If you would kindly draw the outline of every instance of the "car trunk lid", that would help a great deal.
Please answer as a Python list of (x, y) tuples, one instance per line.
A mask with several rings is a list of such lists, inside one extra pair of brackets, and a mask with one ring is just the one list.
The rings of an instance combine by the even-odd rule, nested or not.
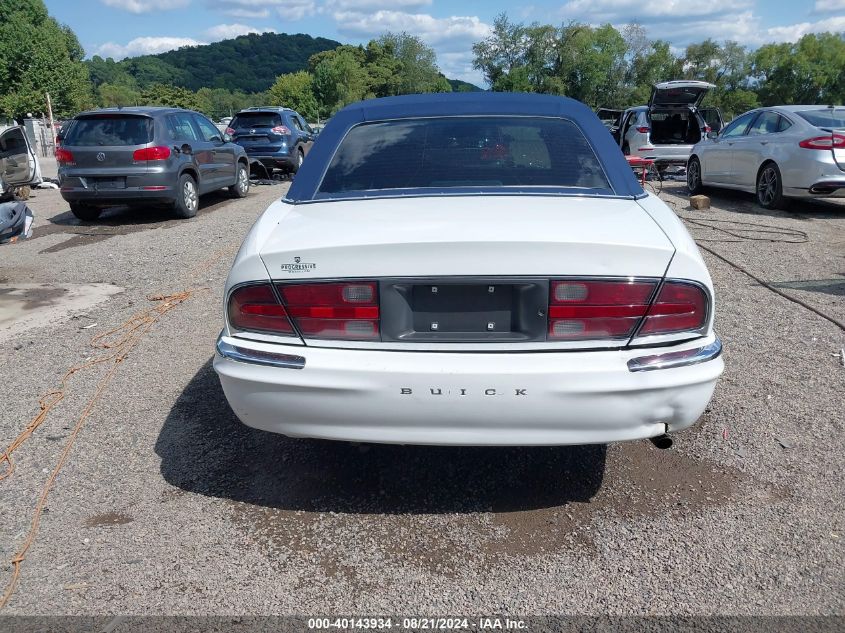
[(707, 82), (694, 80), (675, 80), (657, 83), (653, 85), (648, 104), (649, 108), (679, 106), (685, 105), (697, 108), (700, 104), (707, 92), (717, 86)]
[(121, 188), (114, 183), (122, 177), (147, 172), (147, 161), (135, 161), (134, 156), (136, 151), (150, 146), (154, 138), (154, 122), (151, 117), (139, 114), (109, 112), (78, 117), (73, 123), (61, 147), (72, 154), (72, 165), (69, 165), (70, 173), (75, 177), (103, 178), (109, 180), (110, 188)]
[(294, 206), (269, 236), (260, 253), (273, 279), (414, 277), (516, 275), (595, 275), (662, 276), (674, 252), (673, 245), (649, 216), (633, 200), (592, 197), (533, 196), (529, 197), (495, 196), (470, 197), (448, 196), (440, 197), (391, 198), (310, 203)]
[[(794, 111), (796, 114), (819, 130), (825, 135), (830, 135), (830, 145), (833, 157), (836, 163), (841, 170), (845, 171), (845, 146), (842, 142), (842, 138), (845, 138), (845, 107), (831, 105), (829, 106), (816, 106)], [(822, 145), (812, 149), (823, 149)]]
[(290, 131), (284, 124), (280, 115), (274, 112), (245, 112), (237, 115), (231, 124), (233, 140), (245, 147), (277, 147), (290, 138)]
[[(295, 205), (279, 222), (259, 251), (272, 278), (284, 285), (327, 280), (366, 280), (378, 283), (381, 305), (381, 344), (461, 344), (492, 343), (510, 344), (547, 342), (547, 310), (552, 279), (569, 278), (661, 279), (675, 251), (671, 242), (657, 224), (634, 200), (578, 197), (447, 196), (322, 202)], [(598, 344), (608, 348), (625, 343), (609, 339)]]

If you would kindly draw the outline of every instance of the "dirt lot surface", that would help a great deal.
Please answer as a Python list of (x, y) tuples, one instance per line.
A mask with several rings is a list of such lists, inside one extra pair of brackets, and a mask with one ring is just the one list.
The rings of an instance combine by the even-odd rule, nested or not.
[[(113, 377), (83, 425), (50, 497), (6, 614), (416, 613), (423, 615), (518, 613), (842, 614), (845, 610), (845, 370), (839, 361), (845, 333), (830, 321), (763, 286), (737, 267), (838, 321), (845, 321), (845, 206), (827, 203), (797, 204), (791, 212), (764, 212), (746, 195), (714, 192), (711, 211), (691, 211), (679, 182), (664, 190), (697, 239), (723, 258), (705, 252), (717, 291), (717, 329), (725, 344), (726, 371), (701, 422), (664, 452), (645, 442), (599, 447), (532, 449), (455, 449), (352, 445), (291, 440), (245, 428), (231, 414), (210, 363), (221, 320), (222, 288), (234, 252), (255, 218), (287, 185), (258, 187), (243, 201), (211, 195), (192, 221), (171, 220), (165, 212), (114, 210), (92, 225), (78, 224), (56, 191), (37, 191), (29, 203), (37, 216), (34, 239), (0, 248), (0, 315), (23, 311), (29, 324), (50, 307), (50, 317), (0, 340), (4, 368), (0, 385), (0, 445), (7, 446), (39, 411), (39, 398), (59, 384), (66, 370), (104, 352), (90, 342), (140, 312), (164, 303), (148, 298), (194, 290), (153, 322), (146, 320), (122, 364), (99, 363), (69, 377), (64, 398), (14, 456), (16, 471), (0, 483), (0, 581), (11, 578), (10, 560), (24, 543), (38, 496), (102, 378), (113, 368)], [(100, 290), (81, 306), (78, 290), (92, 284)]]

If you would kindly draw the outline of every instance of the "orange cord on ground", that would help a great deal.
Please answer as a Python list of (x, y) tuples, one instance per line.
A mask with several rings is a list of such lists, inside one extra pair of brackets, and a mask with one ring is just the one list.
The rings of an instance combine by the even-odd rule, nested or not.
[(73, 375), (88, 368), (104, 363), (113, 363), (99, 383), (95, 391), (80, 414), (56, 464), (45, 483), (35, 507), (31, 526), (23, 543), (11, 560), (13, 568), (12, 576), (0, 600), (0, 610), (6, 606), (15, 590), (20, 576), (20, 567), (35, 539), (46, 501), (59, 473), (67, 462), (76, 439), (95, 405), (114, 376), (121, 363), (149, 331), (166, 313), (191, 297), (197, 290), (189, 290), (170, 295), (149, 297), (158, 304), (137, 314), (116, 328), (95, 336), (91, 342), (93, 346), (106, 352), (86, 362), (73, 367), (65, 373), (58, 388), (46, 394), (40, 401), (40, 411), (0, 456), (0, 464), (5, 464), (5, 470), (0, 475), (0, 481), (10, 476), (14, 470), (12, 455), (32, 434), (45, 419), (49, 413), (64, 397), (68, 381)]

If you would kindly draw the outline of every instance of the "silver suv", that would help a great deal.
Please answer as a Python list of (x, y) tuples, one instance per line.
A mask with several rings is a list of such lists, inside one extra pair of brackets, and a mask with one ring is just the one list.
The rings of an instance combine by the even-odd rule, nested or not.
[(197, 214), (200, 195), (226, 187), (234, 197), (245, 197), (249, 190), (249, 161), (243, 148), (234, 143), (201, 113), (175, 108), (138, 107), (90, 111), (78, 115), (66, 127), (56, 154), (61, 193), (76, 217), (86, 221), (96, 220), (104, 207), (120, 205), (168, 205), (178, 217), (189, 218)]
[(721, 113), (717, 108), (699, 109), (701, 102), (707, 92), (716, 86), (707, 82), (692, 80), (677, 80), (654, 84), (648, 105), (629, 108), (622, 113), (618, 125), (610, 130), (624, 154), (654, 160), (658, 167), (669, 165), (685, 165), (690, 155), (692, 147), (712, 130), (718, 132), (722, 125)]

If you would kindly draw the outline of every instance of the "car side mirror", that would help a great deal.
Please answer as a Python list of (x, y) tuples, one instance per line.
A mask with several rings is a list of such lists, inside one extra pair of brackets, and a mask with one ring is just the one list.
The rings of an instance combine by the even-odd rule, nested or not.
[(707, 138), (712, 140), (718, 138), (719, 134), (719, 133), (715, 131), (711, 131), (707, 133)]
[(226, 143), (232, 142), (232, 136), (229, 134), (224, 134), (223, 137), (223, 142)]

